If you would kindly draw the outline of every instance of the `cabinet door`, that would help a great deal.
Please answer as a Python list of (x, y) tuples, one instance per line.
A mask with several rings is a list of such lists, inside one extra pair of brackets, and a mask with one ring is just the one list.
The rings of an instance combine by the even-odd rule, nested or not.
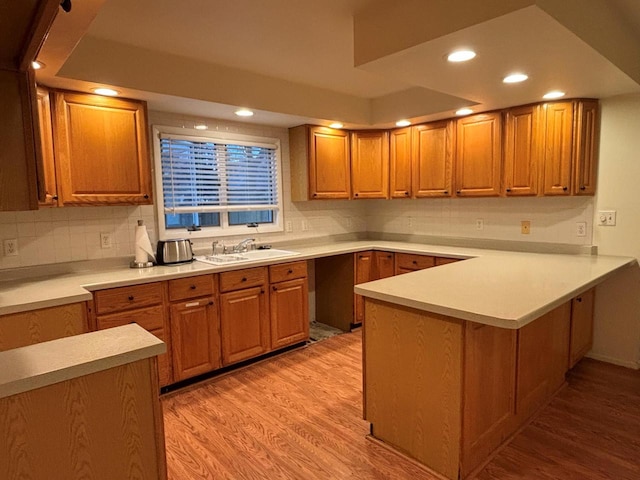
[(264, 354), (269, 351), (269, 321), (266, 295), (263, 287), (256, 287), (223, 294), (220, 297), (220, 313), (222, 344), (222, 362), (224, 366)]
[(413, 127), (412, 147), (413, 181), (413, 196), (417, 198), (451, 196), (453, 172), (454, 138), (454, 125), (452, 120), (440, 121)]
[(174, 380), (178, 381), (220, 368), (220, 338), (218, 317), (213, 297), (172, 304), (170, 308), (171, 336), (173, 363)]
[(595, 295), (595, 289), (592, 289), (580, 295), (572, 300), (571, 321), (571, 331), (569, 361), (569, 368), (571, 368), (591, 349), (593, 340), (593, 315)]
[(350, 199), (351, 188), (349, 149), (349, 138), (347, 132), (323, 127), (309, 127), (309, 169), (310, 199)]
[(372, 280), (377, 279), (381, 279), (390, 277), (395, 274), (394, 263), (395, 254), (390, 252), (374, 251), (374, 266), (373, 271), (371, 277)]
[(502, 157), (501, 144), (501, 112), (480, 114), (457, 120), (456, 174), (456, 195), (461, 196), (498, 196), (500, 192), (501, 161)]
[(412, 194), (412, 152), (411, 148), (412, 134), (411, 126), (406, 128), (391, 131), (390, 136), (390, 198), (410, 198)]
[(40, 206), (57, 206), (57, 193), (53, 144), (52, 110), (49, 90), (39, 87), (37, 89), (37, 101), (41, 148), (42, 150), (42, 163), (40, 166), (38, 174), (38, 194)]
[(540, 144), (539, 131), (539, 106), (514, 107), (506, 112), (505, 125), (504, 189), (507, 196), (517, 196), (536, 195), (538, 191), (538, 161)]
[(574, 162), (574, 194), (579, 195), (595, 195), (599, 143), (599, 109), (597, 100), (584, 100), (577, 103)]
[(389, 134), (385, 131), (353, 132), (351, 139), (351, 175), (354, 198), (389, 198)]
[(557, 102), (543, 105), (544, 117), (544, 136), (543, 175), (542, 186), (544, 195), (570, 195), (573, 136), (573, 102)]
[[(370, 251), (366, 252), (354, 253), (355, 268), (354, 277), (354, 284), (365, 283), (372, 280), (373, 264), (373, 252)], [(355, 302), (354, 309), (354, 324), (362, 323), (364, 319), (364, 297), (358, 295), (354, 295)]]
[(270, 298), (271, 338), (271, 349), (273, 350), (308, 340), (309, 336), (308, 301), (308, 290), (307, 277), (278, 283), (271, 285)]
[(146, 110), (144, 102), (116, 99), (93, 95), (69, 92), (56, 92), (54, 110), (54, 144), (57, 173), (59, 203), (73, 205), (102, 204), (152, 204), (150, 162), (147, 143), (147, 131)]

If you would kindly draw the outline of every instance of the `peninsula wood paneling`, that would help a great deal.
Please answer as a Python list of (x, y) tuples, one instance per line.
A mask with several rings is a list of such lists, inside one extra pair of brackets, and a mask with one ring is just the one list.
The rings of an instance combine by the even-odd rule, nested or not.
[(64, 480), (85, 478), (95, 480), (134, 479), (167, 479), (161, 414), (155, 379), (155, 359), (144, 359), (136, 362), (0, 399), (0, 479), (33, 479)]
[(463, 327), (462, 321), (385, 303), (367, 298), (364, 303), (367, 314), (364, 331), (365, 393), (365, 418), (372, 423), (373, 433), (375, 437), (408, 453), (416, 459), (449, 478), (458, 478), (461, 422)]
[(85, 333), (89, 331), (86, 306), (84, 302), (71, 304), (0, 316), (0, 351), (7, 350), (74, 335)]

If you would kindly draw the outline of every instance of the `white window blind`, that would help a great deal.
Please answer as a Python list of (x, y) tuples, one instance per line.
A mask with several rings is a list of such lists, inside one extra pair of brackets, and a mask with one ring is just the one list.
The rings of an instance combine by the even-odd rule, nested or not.
[(170, 134), (160, 134), (160, 148), (164, 213), (221, 212), (263, 210), (275, 210), (279, 209), (277, 180), (278, 176), (278, 164), (276, 154), (276, 145), (220, 140), (203, 137), (193, 137)]

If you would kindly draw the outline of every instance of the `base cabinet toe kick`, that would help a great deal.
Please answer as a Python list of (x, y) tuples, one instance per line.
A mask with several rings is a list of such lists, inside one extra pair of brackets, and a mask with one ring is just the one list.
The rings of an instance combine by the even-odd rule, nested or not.
[(435, 472), (453, 480), (468, 477), (486, 464), (492, 453), (511, 438), (565, 383), (565, 373), (590, 349), (593, 317), (594, 288), (547, 313), (519, 329), (500, 328), (436, 314), (369, 298), (365, 298), (365, 319), (363, 333), (364, 375), (364, 418), (371, 423), (372, 436), (417, 460)]

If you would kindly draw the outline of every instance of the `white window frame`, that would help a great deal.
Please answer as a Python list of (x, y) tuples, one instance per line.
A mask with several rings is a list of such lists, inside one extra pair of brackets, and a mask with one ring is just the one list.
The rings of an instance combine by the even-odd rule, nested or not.
[[(259, 233), (283, 232), (283, 223), (282, 160), (280, 139), (276, 138), (255, 136), (237, 133), (201, 131), (193, 129), (158, 125), (154, 125), (152, 131), (154, 157), (153, 161), (155, 186), (154, 192), (158, 226), (158, 232), (160, 240), (187, 238), (200, 238), (234, 236)], [(278, 208), (274, 210), (274, 222), (269, 224), (260, 224), (254, 228), (249, 228), (245, 225), (229, 226), (226, 211), (220, 211), (220, 226), (211, 227), (203, 226), (200, 230), (192, 231), (185, 229), (167, 229), (165, 219), (164, 194), (162, 176), (160, 134), (170, 134), (201, 138), (205, 141), (220, 141), (228, 143), (238, 142), (275, 145), (276, 149), (277, 175), (277, 188)]]

